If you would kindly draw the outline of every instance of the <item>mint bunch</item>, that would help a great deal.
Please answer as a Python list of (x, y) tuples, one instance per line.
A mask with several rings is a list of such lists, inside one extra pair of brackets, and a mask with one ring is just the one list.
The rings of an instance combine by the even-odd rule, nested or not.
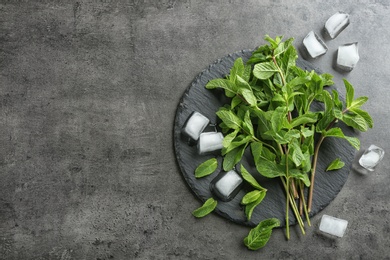
[[(266, 35), (265, 39), (268, 43), (254, 51), (246, 63), (240, 58), (236, 59), (228, 77), (214, 79), (208, 82), (205, 87), (210, 90), (218, 88), (223, 90), (226, 96), (230, 98), (230, 103), (220, 108), (216, 113), (221, 121), (219, 125), (224, 135), (222, 154), (223, 158), (223, 170), (228, 171), (234, 168), (241, 160), (246, 149), (250, 149), (259, 175), (269, 178), (279, 178), (285, 190), (286, 198), (286, 236), (289, 240), (289, 209), (291, 208), (303, 234), (305, 233), (303, 215), (310, 226), (309, 212), (311, 208), (318, 154), (322, 143), (328, 137), (344, 139), (357, 149), (361, 148), (359, 138), (346, 136), (338, 125), (340, 121), (351, 127), (361, 131), (366, 131), (373, 126), (373, 121), (369, 113), (360, 108), (368, 99), (367, 97), (354, 98), (354, 88), (348, 81), (344, 80), (346, 95), (345, 103), (341, 100), (336, 90), (328, 91), (326, 87), (333, 84), (332, 75), (326, 73), (318, 74), (314, 71), (306, 71), (296, 65), (297, 52), (293, 45), (293, 37), (283, 42), (281, 37), (272, 38)], [(253, 210), (264, 198), (266, 191), (252, 178), (248, 177), (248, 173), (241, 165), (241, 175), (254, 187), (254, 191), (250, 191), (242, 200), (247, 218), (250, 219)], [(327, 170), (340, 169), (344, 164), (339, 158), (335, 158)], [(204, 176), (216, 168), (215, 161), (211, 161), (201, 167), (206, 169)], [(270, 234), (266, 221), (256, 230), (265, 230)], [(313, 109), (313, 103), (321, 103), (323, 110)], [(308, 197), (303, 196), (305, 187), (309, 189)], [(270, 228), (277, 226), (274, 222), (270, 221)]]

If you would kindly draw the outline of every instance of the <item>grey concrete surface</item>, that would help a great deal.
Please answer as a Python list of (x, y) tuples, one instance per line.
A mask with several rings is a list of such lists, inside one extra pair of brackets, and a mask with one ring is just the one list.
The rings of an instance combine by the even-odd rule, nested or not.
[[(193, 0), (68, 1), (12, 1), (0, 0), (0, 259), (314, 259), (390, 259), (390, 179), (388, 155), (390, 151), (388, 132), (390, 121), (388, 114), (390, 71), (390, 2), (384, 0), (304, 1), (282, 0), (246, 1), (230, 0), (197, 1)], [(363, 149), (375, 143), (388, 152), (375, 172), (364, 176), (352, 170), (345, 185), (335, 200), (311, 220), (313, 224), (304, 237), (294, 227), (290, 241), (286, 241), (283, 229), (276, 230), (265, 248), (255, 252), (246, 249), (242, 241), (250, 229), (232, 223), (214, 214), (196, 220), (190, 213), (202, 203), (194, 197), (183, 179), (175, 160), (172, 137), (174, 115), (180, 97), (196, 75), (217, 59), (241, 49), (250, 49), (264, 43), (263, 35), (294, 37), (296, 47), (300, 46), (303, 38), (311, 29), (320, 34), (326, 19), (339, 10), (351, 14), (351, 25), (335, 39), (326, 41), (330, 50), (326, 55), (312, 62), (324, 71), (333, 74), (342, 93), (342, 78), (346, 78), (356, 87), (356, 94), (370, 96), (365, 108), (374, 116), (375, 128), (359, 135)], [(351, 73), (340, 73), (332, 67), (338, 45), (359, 41), (360, 62)], [(337, 239), (319, 234), (318, 229), (320, 218), (324, 213), (350, 221), (345, 236)]]

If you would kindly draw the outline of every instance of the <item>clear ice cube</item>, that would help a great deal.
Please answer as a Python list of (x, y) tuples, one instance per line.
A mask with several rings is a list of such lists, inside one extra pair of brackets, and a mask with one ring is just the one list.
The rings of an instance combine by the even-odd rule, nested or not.
[(216, 151), (222, 149), (223, 147), (223, 141), (224, 137), (222, 133), (218, 132), (203, 132), (205, 133), (201, 133), (198, 142), (198, 152), (199, 154), (203, 154)]
[(341, 46), (339, 46), (337, 56), (337, 64), (338, 68), (339, 68), (346, 71), (352, 71), (354, 67), (355, 67), (359, 60), (358, 45), (357, 41), (353, 43), (348, 44)]
[(347, 227), (348, 223), (348, 221), (330, 216), (328, 215), (323, 215), (320, 223), (319, 230), (325, 233), (339, 237), (343, 237)]
[(349, 24), (350, 23), (349, 18), (349, 14), (342, 12), (337, 12), (328, 19), (325, 24), (325, 29), (329, 36), (333, 39), (339, 35)]
[(208, 118), (202, 114), (198, 112), (194, 111), (190, 115), (187, 120), (182, 129), (182, 133), (189, 137), (195, 141), (196, 141), (200, 138), (199, 137), (202, 132), (210, 122)]
[(240, 189), (243, 182), (243, 180), (239, 174), (234, 170), (229, 170), (231, 171), (220, 173), (211, 183), (211, 188), (213, 192), (220, 200), (224, 201), (228, 201), (232, 199), (238, 192)]
[(383, 158), (385, 153), (383, 149), (375, 145), (370, 145), (370, 147), (366, 149), (362, 156), (361, 156), (359, 160), (359, 164), (364, 168), (370, 171), (374, 171), (375, 168), (382, 159)]
[(326, 53), (328, 49), (326, 45), (322, 39), (313, 31), (310, 31), (307, 35), (303, 40), (303, 44), (305, 47), (308, 53), (311, 57), (311, 58), (315, 58), (322, 55)]

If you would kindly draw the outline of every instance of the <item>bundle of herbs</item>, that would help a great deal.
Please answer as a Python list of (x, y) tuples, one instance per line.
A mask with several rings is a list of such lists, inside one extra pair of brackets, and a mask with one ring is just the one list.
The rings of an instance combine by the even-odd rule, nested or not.
[[(285, 204), (286, 239), (290, 239), (289, 222), (290, 207), (302, 232), (305, 233), (304, 218), (310, 227), (309, 213), (311, 209), (318, 155), (324, 138), (343, 138), (359, 151), (360, 143), (359, 138), (346, 136), (338, 125), (339, 120), (358, 131), (366, 131), (374, 126), (370, 114), (360, 108), (367, 101), (367, 97), (354, 98), (354, 87), (345, 79), (346, 100), (341, 100), (336, 90), (328, 91), (326, 87), (333, 84), (332, 74), (318, 74), (314, 71), (306, 71), (296, 65), (297, 52), (293, 45), (293, 37), (283, 42), (281, 37), (272, 38), (266, 35), (265, 39), (268, 43), (254, 51), (246, 63), (240, 58), (236, 59), (227, 78), (219, 78), (209, 81), (205, 87), (210, 90), (220, 88), (230, 100), (230, 104), (220, 107), (216, 113), (221, 121), (219, 125), (224, 135), (222, 154), (223, 158), (223, 171), (229, 171), (235, 167), (240, 168), (241, 176), (254, 188), (243, 197), (241, 202), (245, 207), (246, 218), (250, 220), (254, 208), (261, 203), (267, 192), (245, 168), (240, 162), (246, 149), (250, 149), (258, 174), (268, 178), (279, 178), (284, 189), (286, 197)], [(259, 223), (243, 241), (249, 249), (255, 250), (264, 246), (271, 235), (273, 228), (281, 225), (277, 218), (269, 218)], [(199, 165), (194, 174), (198, 178), (209, 175), (217, 169), (217, 160), (213, 158)], [(217, 206), (218, 200), (210, 197), (202, 206), (192, 213), (197, 217), (202, 217), (213, 211)], [(345, 165), (339, 158), (335, 158), (326, 170), (339, 169)], [(312, 111), (313, 101), (323, 104), (323, 109)]]

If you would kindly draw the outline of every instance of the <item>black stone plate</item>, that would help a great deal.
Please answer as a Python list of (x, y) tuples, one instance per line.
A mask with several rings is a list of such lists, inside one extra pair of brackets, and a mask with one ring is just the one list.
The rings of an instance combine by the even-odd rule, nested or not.
[[(211, 79), (224, 77), (228, 75), (235, 59), (242, 57), (244, 61), (248, 60), (252, 52), (244, 50), (227, 56), (218, 60), (198, 75), (184, 93), (177, 108), (174, 126), (174, 145), (177, 162), (186, 181), (190, 188), (202, 202), (211, 197), (210, 182), (221, 172), (222, 157), (214, 155), (198, 155), (196, 146), (192, 146), (181, 136), (181, 129), (191, 112), (197, 111), (209, 118), (212, 123), (217, 123), (216, 111), (228, 101), (215, 92), (205, 88), (206, 83)], [(337, 196), (347, 179), (356, 150), (345, 140), (337, 138), (326, 138), (321, 147), (319, 156), (315, 182), (311, 217), (323, 209)], [(244, 213), (244, 209), (240, 203), (243, 196), (250, 191), (250, 187), (244, 186), (232, 201), (226, 202), (219, 201), (215, 212), (225, 218), (239, 224), (250, 226), (255, 226), (262, 220), (272, 217), (278, 218), (281, 222), (281, 226), (285, 226), (285, 195), (279, 178), (271, 179), (264, 178), (257, 172), (248, 148), (241, 162), (252, 175), (258, 180), (260, 184), (268, 190), (265, 199), (255, 208), (251, 220), (247, 221)], [(218, 168), (212, 175), (199, 179), (194, 178), (194, 171), (198, 165), (215, 156), (218, 160)], [(339, 157), (346, 164), (341, 170), (324, 172), (329, 163)], [(313, 65), (301, 59), (297, 59), (297, 65), (306, 70), (315, 70), (320, 73)], [(352, 136), (356, 135), (353, 129), (339, 123), (346, 136)], [(290, 211), (290, 225), (297, 223), (291, 210)], [(193, 205), (195, 209), (201, 205)]]

